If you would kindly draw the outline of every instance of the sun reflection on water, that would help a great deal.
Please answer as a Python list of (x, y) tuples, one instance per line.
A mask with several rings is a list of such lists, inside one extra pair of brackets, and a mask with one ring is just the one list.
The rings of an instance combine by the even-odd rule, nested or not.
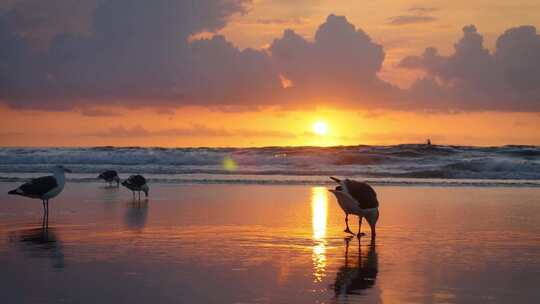
[(312, 228), (313, 232), (312, 236), (314, 241), (313, 251), (312, 255), (314, 282), (321, 282), (325, 275), (326, 263), (326, 243), (325, 239), (326, 235), (327, 222), (328, 206), (327, 191), (325, 187), (313, 187), (312, 190), (311, 204), (312, 218)]

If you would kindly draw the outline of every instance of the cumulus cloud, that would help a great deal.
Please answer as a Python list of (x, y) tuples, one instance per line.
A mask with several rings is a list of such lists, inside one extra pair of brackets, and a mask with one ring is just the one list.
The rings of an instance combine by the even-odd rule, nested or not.
[(290, 88), (286, 90), (296, 99), (300, 99), (299, 96), (307, 99), (314, 98), (321, 95), (344, 99), (354, 102), (361, 100), (366, 104), (378, 98), (388, 97), (387, 102), (392, 102), (390, 98), (397, 89), (379, 78), (377, 74), (381, 69), (385, 54), (382, 46), (376, 43), (363, 31), (347, 21), (345, 17), (341, 16), (329, 15), (325, 23), (321, 24), (316, 33), (313, 41), (308, 41), (292, 30), (286, 30), (281, 38), (275, 39), (270, 47), (272, 59), (280, 73), (291, 83)]
[(0, 10), (6, 10), (2, 14), (4, 18), (8, 21), (12, 31), (24, 37), (30, 44), (41, 49), (47, 46), (51, 39), (58, 34), (69, 33), (88, 33), (90, 30), (92, 11), (104, 0), (86, 0), (82, 1), (62, 0), (16, 0), (4, 1), (0, 5)]
[[(350, 107), (377, 109), (386, 108), (412, 110), (422, 109), (539, 111), (540, 107), (540, 42), (535, 27), (527, 26), (509, 29), (498, 38), (495, 51), (491, 52), (483, 46), (483, 38), (474, 26), (464, 27), (462, 39), (456, 43), (454, 54), (442, 55), (434, 48), (427, 48), (422, 55), (405, 57), (399, 65), (404, 68), (425, 70), (426, 75), (405, 91), (381, 79), (379, 75), (385, 56), (384, 49), (365, 32), (352, 24), (343, 16), (330, 15), (318, 28), (313, 39), (307, 39), (292, 30), (285, 30), (282, 36), (275, 39), (268, 49), (239, 49), (220, 35), (212, 35), (224, 27), (233, 15), (246, 13), (250, 0), (92, 0), (88, 31), (65, 29), (77, 20), (61, 22), (48, 32), (54, 32), (44, 50), (35, 49), (31, 33), (56, 18), (67, 18), (65, 13), (72, 1), (54, 0), (54, 7), (63, 12), (62, 17), (54, 10), (42, 11), (37, 0), (19, 0), (26, 3), (25, 9), (15, 6), (0, 12), (0, 102), (14, 108), (52, 110), (85, 109), (83, 116), (110, 116), (104, 109), (110, 104), (129, 108), (145, 106), (170, 110), (185, 105), (197, 105), (220, 109), (254, 109), (267, 106), (303, 106), (325, 100), (332, 104), (345, 104)], [(426, 17), (434, 8), (416, 7), (408, 11), (406, 15)], [(31, 16), (39, 16), (33, 24)], [(23, 14), (18, 20), (12, 16)]]
[(0, 97), (14, 107), (26, 107), (50, 109), (69, 108), (75, 103), (90, 100), (94, 103), (127, 100), (132, 104), (145, 103), (149, 99), (183, 99), (183, 89), (187, 88), (194, 72), (200, 72), (192, 63), (192, 54), (188, 40), (190, 35), (200, 32), (214, 32), (224, 26), (232, 14), (244, 12), (246, 0), (206, 0), (192, 1), (170, 0), (103, 0), (93, 13), (92, 22), (92, 33), (88, 35), (66, 33), (55, 36), (46, 52), (38, 54), (34, 53), (24, 36), (13, 30), (8, 17), (11, 11), (0, 16), (0, 39), (3, 43), (0, 55)]
[(483, 37), (472, 24), (463, 28), (463, 36), (455, 45), (455, 52), (448, 56), (441, 56), (435, 48), (427, 48), (422, 55), (405, 57), (400, 63), (400, 67), (412, 69), (421, 69), (427, 72), (427, 77), (416, 81), (409, 93), (411, 97), (422, 101), (429, 107), (439, 108), (443, 107), (461, 109), (494, 110), (540, 111), (540, 37), (533, 26), (524, 26), (508, 29), (497, 39), (495, 51), (492, 53), (483, 46)]

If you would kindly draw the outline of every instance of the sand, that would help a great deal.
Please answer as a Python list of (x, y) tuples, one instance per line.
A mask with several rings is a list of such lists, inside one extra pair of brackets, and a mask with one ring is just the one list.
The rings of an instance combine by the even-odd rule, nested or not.
[[(540, 276), (540, 188), (438, 187), (377, 186), (382, 208), (377, 239), (372, 241), (369, 234), (361, 239), (345, 237), (343, 214), (325, 187), (252, 185), (152, 185), (149, 199), (135, 203), (127, 189), (106, 188), (97, 183), (69, 183), (62, 194), (51, 202), (48, 231), (41, 229), (42, 209), (40, 201), (6, 195), (16, 184), (0, 183), (0, 289), (3, 303), (356, 303), (539, 303), (540, 297), (537, 287)], [(357, 231), (357, 218), (351, 217), (351, 229)], [(369, 226), (364, 222), (362, 230), (369, 233)]]

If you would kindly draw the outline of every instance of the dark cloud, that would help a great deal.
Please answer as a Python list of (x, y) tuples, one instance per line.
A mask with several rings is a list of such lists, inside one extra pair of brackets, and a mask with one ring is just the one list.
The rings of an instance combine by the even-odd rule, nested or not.
[(533, 26), (524, 26), (508, 29), (497, 39), (495, 52), (491, 53), (483, 45), (483, 37), (478, 32), (475, 26), (471, 25), (463, 28), (463, 37), (455, 45), (455, 52), (448, 56), (439, 55), (435, 48), (427, 48), (422, 55), (405, 57), (400, 63), (401, 67), (413, 69), (424, 69), (427, 73), (427, 77), (419, 80), (413, 85), (409, 93), (412, 98), (423, 102), (426, 107), (483, 110), (534, 111), (540, 111), (540, 37)]
[[(110, 105), (132, 108), (145, 106), (170, 110), (187, 104), (234, 111), (270, 106), (304, 107), (328, 100), (329, 104), (376, 110), (386, 108), (408, 110), (487, 110), (538, 111), (540, 107), (540, 43), (535, 27), (527, 26), (510, 29), (500, 36), (493, 54), (483, 46), (483, 39), (474, 26), (465, 27), (463, 37), (455, 46), (455, 52), (448, 57), (429, 47), (422, 55), (405, 57), (399, 65), (404, 68), (425, 70), (427, 75), (407, 90), (400, 89), (378, 77), (385, 57), (383, 46), (373, 41), (369, 35), (340, 16), (331, 15), (321, 24), (312, 40), (308, 40), (292, 30), (287, 30), (266, 49), (239, 49), (219, 35), (201, 39), (192, 39), (200, 33), (214, 33), (224, 27), (232, 16), (246, 12), (250, 0), (95, 0), (88, 32), (66, 30), (74, 21), (65, 20), (50, 32), (55, 32), (46, 49), (36, 51), (30, 36), (55, 18), (69, 18), (65, 12), (74, 5), (72, 1), (54, 0), (55, 10), (44, 10), (37, 0), (20, 0), (27, 4), (24, 9), (14, 6), (0, 13), (0, 102), (13, 108), (51, 110), (86, 109), (83, 115), (102, 116), (111, 114), (100, 110)], [(434, 9), (416, 7), (409, 10), (414, 17), (434, 18), (426, 15)], [(405, 22), (402, 17), (393, 22)]]
[(6, 10), (3, 17), (8, 21), (12, 31), (22, 36), (31, 44), (36, 47), (45, 48), (53, 37), (59, 34), (68, 33), (89, 33), (92, 20), (92, 11), (104, 0), (86, 0), (82, 1), (62, 0), (16, 0), (0, 5), (0, 8)]
[(88, 108), (80, 110), (81, 115), (89, 117), (118, 117), (123, 115), (121, 113), (106, 110), (90, 108)]
[(35, 54), (21, 34), (11, 30), (8, 12), (0, 16), (0, 41), (4, 42), (0, 55), (0, 97), (14, 107), (53, 109), (69, 108), (75, 103), (87, 102), (98, 103), (120, 102), (125, 104), (126, 100), (134, 106), (147, 102), (148, 98), (161, 99), (184, 99), (184, 90), (190, 87), (192, 74), (202, 72), (192, 64), (192, 54), (188, 39), (191, 35), (200, 32), (213, 32), (223, 27), (232, 14), (244, 12), (245, 0), (204, 0), (192, 1), (170, 0), (105, 0), (93, 11), (92, 35), (84, 35), (68, 33), (56, 35), (45, 53)]
[[(292, 30), (286, 30), (281, 38), (275, 39), (270, 48), (272, 59), (280, 73), (291, 82), (291, 87), (286, 90), (290, 98), (297, 100), (316, 98), (322, 95), (354, 102), (362, 100), (366, 106), (370, 100), (391, 96), (397, 89), (380, 79), (377, 74), (381, 69), (385, 54), (381, 45), (377, 44), (364, 32), (348, 22), (346, 18), (341, 16), (329, 15), (325, 23), (321, 24), (316, 33), (314, 41), (308, 41)], [(389, 98), (386, 102), (392, 102)]]
[(247, 49), (241, 51), (236, 48), (222, 36), (217, 35), (212, 38), (193, 41), (190, 46), (193, 54), (192, 58), (193, 70), (186, 82), (187, 86), (183, 90), (191, 103), (220, 105), (240, 103), (250, 105), (256, 97), (258, 103), (263, 103), (281, 89), (281, 85), (278, 76), (271, 63), (269, 56), (263, 51)]
[(398, 15), (400, 16), (396, 16), (388, 18), (387, 24), (394, 25), (405, 25), (423, 23), (433, 22), (438, 20), (438, 18), (432, 16), (422, 15)]

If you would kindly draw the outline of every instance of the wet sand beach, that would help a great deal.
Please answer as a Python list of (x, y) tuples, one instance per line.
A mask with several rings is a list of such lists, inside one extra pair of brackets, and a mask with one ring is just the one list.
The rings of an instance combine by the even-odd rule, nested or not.
[[(100, 183), (68, 183), (63, 193), (51, 202), (48, 230), (41, 229), (42, 209), (40, 201), (6, 195), (17, 183), (0, 183), (0, 289), (4, 303), (358, 303), (536, 303), (540, 300), (536, 284), (540, 274), (540, 188), (502, 187), (376, 186), (381, 204), (377, 240), (371, 240), (367, 223), (362, 226), (367, 236), (350, 238), (344, 233), (344, 216), (331, 193), (324, 186), (245, 185), (198, 185), (152, 184), (149, 198), (137, 203), (126, 189), (106, 188)], [(351, 228), (357, 232), (357, 217), (350, 217)]]

